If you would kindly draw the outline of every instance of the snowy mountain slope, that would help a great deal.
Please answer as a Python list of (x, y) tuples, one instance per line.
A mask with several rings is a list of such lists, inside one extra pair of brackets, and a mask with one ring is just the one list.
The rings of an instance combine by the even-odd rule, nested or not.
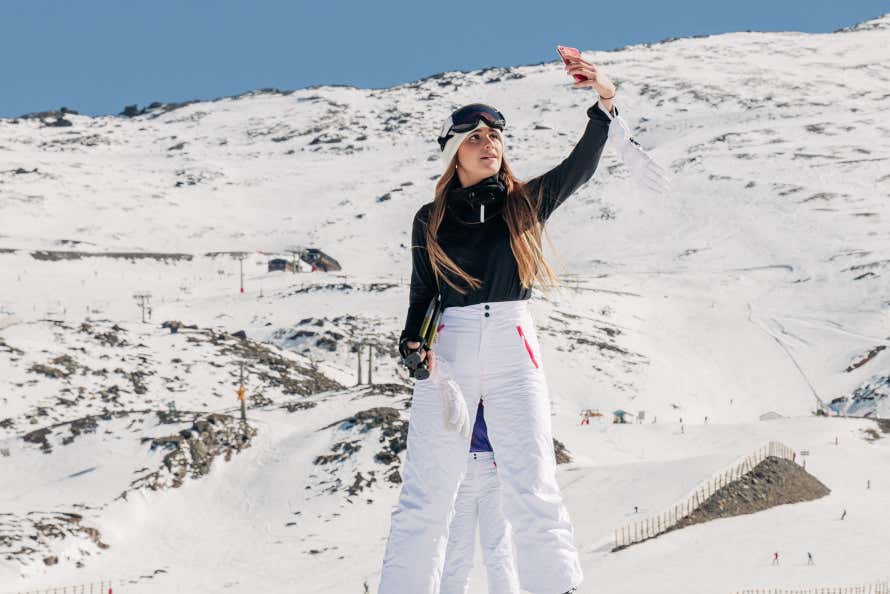
[[(888, 131), (880, 116), (890, 85), (882, 56), (886, 30), (883, 26), (827, 35), (777, 34), (732, 34), (587, 54), (619, 80), (623, 110), (645, 145), (675, 172), (675, 190), (665, 201), (637, 195), (614, 157), (608, 153), (597, 176), (556, 214), (550, 227), (561, 269), (601, 288), (643, 294), (634, 301), (644, 313), (647, 339), (654, 340), (663, 324), (664, 338), (641, 353), (661, 352), (690, 326), (688, 318), (661, 311), (689, 307), (698, 318), (704, 306), (689, 299), (702, 293), (717, 317), (735, 320), (725, 333), (744, 350), (772, 347), (775, 364), (783, 369), (810, 355), (805, 345), (795, 345), (790, 355), (773, 339), (777, 327), (797, 324), (787, 317), (809, 317), (820, 330), (814, 359), (823, 359), (822, 348), (853, 333), (864, 337), (856, 349), (868, 350), (888, 338), (882, 330), (887, 261), (881, 254), (886, 241)], [(0, 143), (9, 159), (3, 174), (2, 246), (17, 249), (73, 249), (96, 251), (140, 250), (200, 254), (211, 250), (281, 250), (296, 246), (333, 246), (347, 274), (373, 281), (407, 279), (407, 233), (414, 210), (429, 198), (440, 165), (431, 138), (449, 107), (480, 98), (500, 106), (509, 116), (508, 154), (520, 175), (531, 176), (556, 163), (573, 144), (592, 96), (567, 89), (562, 72), (551, 64), (439, 75), (391, 89), (319, 88), (285, 94), (260, 92), (167, 110), (161, 107), (134, 118), (66, 116), (72, 127), (47, 127), (33, 118), (0, 122)], [(800, 363), (805, 376), (779, 389), (795, 393), (794, 411), (804, 412), (819, 399), (827, 401), (864, 383), (867, 368), (840, 383), (820, 376), (822, 363)], [(710, 394), (745, 377), (755, 386), (761, 365), (746, 366), (730, 353), (719, 368), (738, 367), (697, 385)], [(85, 282), (84, 273), (105, 285), (99, 260), (81, 260), (68, 276), (84, 286), (65, 292), (67, 304), (85, 292), (95, 301), (96, 282)], [(181, 297), (183, 282), (162, 289), (160, 276), (139, 283), (171, 300)], [(13, 271), (33, 273), (37, 266), (20, 252), (3, 257)], [(688, 367), (702, 356), (685, 350), (678, 360), (655, 357), (655, 365)], [(403, 304), (394, 302), (389, 328), (399, 327)], [(642, 394), (645, 408), (657, 407), (664, 395)], [(54, 283), (62, 282), (58, 265), (47, 266)], [(697, 344), (705, 323), (692, 325)], [(44, 287), (23, 278), (23, 289)], [(595, 238), (591, 245), (571, 239), (580, 236)], [(127, 285), (138, 277), (127, 269)]]
[[(451, 107), (479, 99), (499, 106), (508, 119), (507, 155), (519, 175), (530, 178), (559, 162), (579, 135), (592, 94), (571, 90), (557, 63), (442, 74), (382, 91), (329, 86), (156, 107), (132, 118), (65, 115), (71, 126), (49, 126), (35, 118), (0, 119), (0, 261), (8, 287), (0, 297), (0, 513), (3, 534), (34, 532), (29, 518), (76, 512), (108, 549), (81, 532), (60, 540), (47, 539), (26, 561), (0, 558), (0, 592), (110, 578), (135, 579), (130, 591), (249, 591), (362, 592), (365, 581), (374, 588), (397, 484), (389, 478), (399, 462), (386, 449), (407, 418), (405, 388), (355, 389), (357, 343), (374, 343), (374, 382), (411, 385), (395, 361), (394, 342), (404, 320), (410, 264), (406, 247), (412, 214), (430, 198), (440, 166), (433, 137)], [(834, 34), (740, 33), (585, 53), (619, 81), (620, 108), (641, 142), (674, 173), (674, 192), (662, 199), (638, 193), (613, 153), (607, 152), (594, 179), (560, 208), (548, 225), (564, 290), (532, 299), (553, 401), (554, 431), (576, 460), (560, 472), (588, 579), (581, 592), (724, 591), (759, 586), (839, 585), (881, 578), (886, 486), (876, 477), (869, 493), (861, 485), (887, 463), (887, 439), (866, 440), (871, 422), (807, 417), (839, 396), (851, 399), (835, 411), (885, 414), (890, 321), (888, 244), (890, 129), (883, 121), (890, 88), (887, 16)], [(833, 491), (822, 501), (687, 529), (619, 554), (606, 554), (600, 545), (633, 509), (659, 510), (712, 472), (771, 438), (813, 452), (809, 469)], [(249, 446), (177, 488), (145, 489), (117, 498), (136, 478), (162, 466), (166, 450), (149, 448), (150, 440), (174, 435), (212, 412), (236, 416), (237, 360), (249, 357), (250, 426), (258, 430)], [(344, 265), (339, 275), (267, 273), (265, 253), (319, 246)], [(646, 411), (645, 425), (577, 425), (584, 409)], [(762, 568), (775, 547), (793, 556), (814, 548), (818, 567)], [(293, 381), (317, 383), (308, 396), (273, 383), (282, 358), (293, 371)], [(133, 294), (151, 292), (152, 324), (142, 325)], [(239, 329), (258, 345), (250, 357), (229, 334)], [(175, 335), (159, 326), (166, 319), (198, 326)], [(170, 399), (191, 415), (163, 423)], [(25, 434), (57, 424), (46, 440), (24, 441)], [(237, 252), (244, 252), (245, 293), (240, 294)], [(791, 418), (758, 423), (769, 410)], [(852, 511), (846, 525), (834, 522), (843, 507)], [(477, 567), (472, 587), (482, 589), (485, 576)]]

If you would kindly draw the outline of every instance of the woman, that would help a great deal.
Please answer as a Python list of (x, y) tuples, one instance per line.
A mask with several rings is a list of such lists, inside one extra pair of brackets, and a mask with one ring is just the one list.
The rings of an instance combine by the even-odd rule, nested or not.
[(437, 183), (434, 202), (423, 205), (415, 216), (412, 237), (413, 266), (407, 320), (399, 344), (403, 356), (421, 347), (420, 329), (427, 305), (439, 293), (444, 307), (435, 355), (445, 361), (460, 392), (438, 390), (433, 350), (421, 349), (432, 376), (416, 382), (413, 395), (406, 456), (402, 469), (403, 484), (397, 509), (393, 512), (379, 589), (380, 594), (433, 594), (438, 592), (455, 498), (465, 471), (469, 441), (467, 410), (474, 410), (484, 397), (488, 436), (496, 453), (503, 513), (511, 524), (521, 588), (533, 594), (561, 594), (573, 591), (583, 579), (571, 525), (556, 479), (549, 402), (540, 349), (527, 303), (534, 282), (546, 288), (556, 284), (556, 277), (543, 258), (541, 239), (543, 227), (554, 210), (593, 175), (609, 133), (616, 87), (592, 64), (578, 58), (566, 67), (567, 74), (587, 77), (573, 86), (594, 88), (601, 99), (586, 111), (589, 119), (583, 136), (569, 156), (554, 169), (526, 183), (515, 178), (504, 157), (503, 116), (493, 108), (478, 103), (455, 111), (438, 138), (446, 170)]
[[(519, 594), (519, 584), (513, 557), (509, 524), (503, 514), (494, 452), (487, 434), (483, 403), (480, 399), (472, 431), (467, 465), (454, 505), (454, 514), (450, 524), (440, 594), (466, 594), (469, 589), (469, 575), (474, 561), (477, 526), (486, 571), (488, 594)], [(621, 157), (630, 170), (635, 184), (642, 190), (660, 194), (667, 190), (667, 176), (663, 169), (631, 138), (629, 129), (621, 117), (616, 117), (610, 125), (608, 145)], [(443, 375), (439, 364), (437, 372), (441, 397), (443, 378), (448, 384), (448, 374)], [(582, 424), (590, 424), (586, 414)]]

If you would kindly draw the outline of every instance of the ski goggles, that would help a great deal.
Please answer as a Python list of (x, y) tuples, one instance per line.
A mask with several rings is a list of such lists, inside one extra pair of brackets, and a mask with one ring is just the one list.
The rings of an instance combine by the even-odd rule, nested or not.
[(465, 106), (453, 112), (444, 122), (438, 140), (441, 149), (444, 150), (447, 141), (455, 134), (468, 132), (476, 128), (480, 121), (484, 121), (487, 126), (500, 130), (504, 129), (506, 122), (503, 114), (493, 107), (478, 103)]

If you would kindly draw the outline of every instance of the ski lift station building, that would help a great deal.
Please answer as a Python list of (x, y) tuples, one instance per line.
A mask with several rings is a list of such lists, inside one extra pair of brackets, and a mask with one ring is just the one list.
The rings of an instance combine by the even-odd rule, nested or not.
[(307, 248), (300, 255), (301, 260), (313, 266), (313, 269), (320, 270), (325, 272), (341, 270), (341, 266), (335, 259), (318, 249), (314, 248)]
[(268, 272), (279, 271), (294, 272), (294, 263), (284, 258), (274, 258), (268, 261)]
[(624, 424), (629, 423), (633, 421), (634, 417), (633, 413), (632, 413), (620, 409), (613, 411), (613, 423)]

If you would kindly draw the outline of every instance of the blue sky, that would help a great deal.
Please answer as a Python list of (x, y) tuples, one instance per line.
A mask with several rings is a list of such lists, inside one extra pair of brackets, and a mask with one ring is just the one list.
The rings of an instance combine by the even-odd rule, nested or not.
[(119, 113), (125, 105), (213, 98), (265, 87), (293, 89), (322, 84), (343, 84), (380, 89), (444, 71), (536, 63), (556, 59), (555, 44), (602, 50), (668, 38), (746, 30), (828, 32), (890, 12), (888, 0), (751, 0), (727, 2), (697, 0), (649, 1), (630, 0), (498, 1), (385, 1), (343, 2), (335, 0), (304, 1), (154, 0), (147, 2), (116, 0), (6, 0), (0, 4), (0, 118), (65, 106), (89, 115)]

